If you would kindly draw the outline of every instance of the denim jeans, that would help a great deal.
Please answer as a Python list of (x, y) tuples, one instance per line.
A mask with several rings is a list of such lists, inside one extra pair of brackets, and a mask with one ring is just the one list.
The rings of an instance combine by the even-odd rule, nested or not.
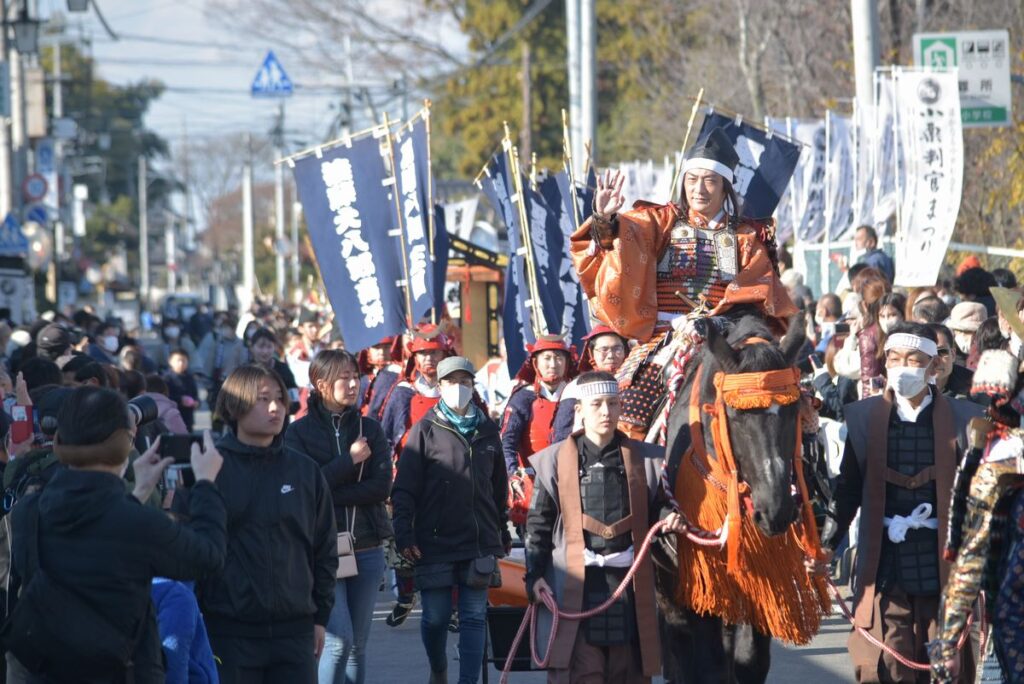
[(324, 652), (320, 660), (318, 674), (319, 684), (363, 684), (366, 677), (365, 666), (365, 649), (372, 623), (373, 613), (381, 579), (385, 569), (384, 552), (382, 547), (356, 551), (357, 575), (337, 581), (335, 588), (335, 602), (327, 624)]
[[(459, 631), (459, 675), (458, 684), (476, 684), (480, 675), (484, 654), (487, 589), (473, 589), (459, 583), (458, 588)], [(452, 610), (452, 586), (421, 590), (422, 609), (421, 636), (432, 670), (438, 673), (447, 669), (446, 646), (449, 622)]]

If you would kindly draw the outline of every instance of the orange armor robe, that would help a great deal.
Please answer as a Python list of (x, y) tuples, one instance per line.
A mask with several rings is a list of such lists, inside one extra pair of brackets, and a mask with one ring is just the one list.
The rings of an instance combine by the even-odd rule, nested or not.
[[(636, 202), (633, 209), (617, 216), (618, 234), (612, 242), (601, 245), (591, 235), (592, 219), (588, 219), (571, 237), (571, 256), (593, 313), (618, 333), (628, 338), (646, 342), (653, 336), (659, 311), (679, 311), (681, 302), (677, 297), (672, 301), (673, 283), (658, 283), (658, 264), (669, 247), (673, 229), (679, 225), (683, 214), (676, 205), (657, 205), (645, 202)], [(788, 318), (798, 311), (779, 279), (760, 234), (773, 230), (773, 223), (743, 221), (736, 230), (737, 270), (731, 281), (718, 283), (710, 292), (711, 315), (721, 314), (734, 305), (753, 304), (759, 306), (774, 328), (784, 332)]]

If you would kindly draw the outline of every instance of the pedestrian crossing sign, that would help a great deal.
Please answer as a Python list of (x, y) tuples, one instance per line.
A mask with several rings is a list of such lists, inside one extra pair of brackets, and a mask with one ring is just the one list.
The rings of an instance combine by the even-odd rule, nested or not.
[(28, 240), (23, 233), (19, 222), (12, 213), (8, 213), (2, 223), (0, 223), (0, 255), (7, 256), (14, 256), (27, 254), (29, 250)]
[(272, 50), (267, 54), (251, 85), (251, 92), (254, 97), (287, 97), (293, 95), (293, 83)]

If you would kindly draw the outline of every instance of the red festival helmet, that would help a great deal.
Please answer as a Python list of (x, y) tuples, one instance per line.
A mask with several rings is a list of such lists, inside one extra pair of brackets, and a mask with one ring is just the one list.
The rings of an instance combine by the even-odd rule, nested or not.
[(619, 338), (622, 342), (624, 348), (628, 351), (629, 347), (627, 339), (607, 325), (602, 324), (594, 327), (583, 339), (584, 347), (580, 355), (577, 370), (578, 374), (595, 370), (593, 355), (590, 345), (590, 341), (598, 337), (605, 335), (613, 335)]
[[(374, 347), (387, 345), (388, 349), (385, 353), (385, 365), (392, 362), (396, 363), (400, 363), (402, 359), (401, 348), (400, 344), (396, 345), (396, 341), (401, 339), (397, 336), (387, 336), (374, 345)], [(358, 364), (358, 370), (361, 375), (370, 375), (374, 370), (369, 361), (368, 349), (364, 349), (359, 351), (356, 356)]]
[(527, 344), (528, 357), (513, 380), (526, 384), (536, 385), (539, 381), (534, 358), (543, 351), (558, 351), (563, 353), (567, 356), (566, 379), (570, 379), (575, 376), (573, 369), (576, 359), (575, 348), (567, 344), (564, 338), (559, 335), (542, 335), (532, 344)]
[(411, 382), (414, 377), (414, 372), (416, 369), (415, 352), (437, 350), (444, 352), (444, 356), (452, 356), (454, 352), (448, 339), (437, 325), (431, 324), (422, 324), (410, 333), (411, 338), (406, 345), (407, 359), (405, 366), (404, 379)]

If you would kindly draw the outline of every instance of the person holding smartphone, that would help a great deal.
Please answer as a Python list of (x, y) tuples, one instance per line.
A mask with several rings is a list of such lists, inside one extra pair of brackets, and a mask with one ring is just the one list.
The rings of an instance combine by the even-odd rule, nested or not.
[[(225, 464), (216, 482), (226, 501), (229, 533), (227, 559), (222, 570), (203, 578), (196, 588), (223, 684), (258, 681), (310, 684), (316, 681), (317, 661), (323, 649), (326, 626), (333, 606), (337, 555), (337, 538), (330, 491), (317, 463), (303, 455), (285, 452), (283, 435), (287, 418), (287, 390), (278, 374), (260, 365), (243, 365), (226, 377), (217, 398), (216, 415), (229, 428), (216, 444)], [(174, 508), (191, 498), (192, 490), (186, 489), (175, 492)]]
[[(70, 392), (59, 411), (53, 449), (61, 464), (43, 490), (20, 498), (11, 513), (14, 570), (22, 589), (3, 636), (13, 671), (24, 675), (26, 669), (48, 681), (105, 682), (164, 681), (158, 629), (150, 599), (150, 586), (154, 575), (187, 580), (218, 570), (225, 560), (226, 518), (224, 501), (215, 482), (223, 462), (208, 433), (203, 448), (193, 447), (190, 460), (197, 479), (188, 503), (189, 523), (180, 525), (161, 512), (144, 505), (171, 459), (160, 459), (158, 442), (134, 462), (135, 488), (127, 493), (124, 478), (136, 428), (125, 400), (116, 391), (83, 386)], [(114, 636), (135, 645), (125, 661), (101, 663), (73, 655), (97, 653), (111, 646), (99, 635)], [(58, 635), (55, 639), (41, 638), (40, 633)], [(26, 628), (26, 619), (36, 625), (36, 630)]]
[(338, 531), (352, 534), (357, 575), (337, 579), (334, 590), (335, 601), (327, 626), (325, 650), (319, 664), (319, 684), (362, 684), (366, 679), (366, 645), (372, 623), (377, 590), (385, 570), (384, 542), (393, 535), (384, 504), (390, 492), (392, 480), (391, 449), (380, 425), (375, 419), (361, 417), (358, 404), (360, 376), (356, 357), (344, 350), (323, 350), (314, 357), (309, 370), (311, 387), (307, 415), (289, 426), (285, 436), (285, 452), (310, 457), (320, 466), (331, 492)]

